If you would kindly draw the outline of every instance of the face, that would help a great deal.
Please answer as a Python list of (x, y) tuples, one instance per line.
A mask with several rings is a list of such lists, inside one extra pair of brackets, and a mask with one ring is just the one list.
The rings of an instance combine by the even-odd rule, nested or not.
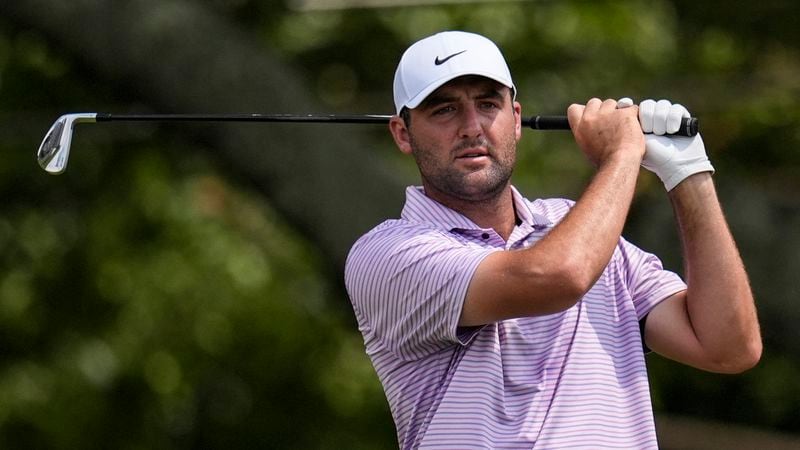
[(516, 144), (521, 136), (520, 105), (512, 100), (510, 89), (490, 79), (470, 76), (458, 78), (444, 85), (435, 91), (418, 107), (410, 111), (409, 127), (400, 118), (393, 118), (390, 125), (394, 138), (401, 151), (413, 156), (419, 168), (424, 186), (428, 195), (446, 204), (451, 200), (474, 202), (485, 201), (496, 197), (507, 187), (515, 164)]

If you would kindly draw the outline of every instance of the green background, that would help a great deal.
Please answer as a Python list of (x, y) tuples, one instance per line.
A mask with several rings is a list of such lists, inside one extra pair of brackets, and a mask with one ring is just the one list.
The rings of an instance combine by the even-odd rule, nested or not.
[[(134, 0), (80, 2), (26, 0), (0, 4), (0, 426), (0, 448), (87, 449), (247, 448), (362, 449), (396, 448), (394, 429), (383, 394), (364, 350), (341, 279), (347, 247), (371, 226), (400, 212), (403, 186), (418, 182), (413, 163), (396, 152), (385, 127), (372, 125), (114, 124), (77, 125), (70, 166), (62, 176), (48, 176), (36, 165), (34, 152), (56, 117), (67, 112), (391, 113), (391, 79), (400, 54), (411, 41), (443, 29), (462, 29), (486, 34), (501, 46), (511, 67), (525, 114), (564, 114), (567, 105), (594, 97), (667, 98), (685, 105), (700, 121), (724, 207), (750, 274), (763, 328), (765, 351), (760, 365), (743, 375), (727, 376), (699, 372), (651, 355), (647, 360), (662, 446), (712, 448), (714, 439), (739, 435), (736, 446), (792, 444), (791, 435), (800, 432), (800, 301), (800, 126), (800, 8), (792, 1), (491, 1), (406, 6), (315, 9), (310, 2), (235, 0), (176, 1)], [(577, 197), (592, 172), (568, 133), (526, 131), (513, 182), (529, 197)], [(624, 236), (661, 257), (668, 268), (681, 272), (680, 249), (669, 204), (658, 178), (643, 172)]]

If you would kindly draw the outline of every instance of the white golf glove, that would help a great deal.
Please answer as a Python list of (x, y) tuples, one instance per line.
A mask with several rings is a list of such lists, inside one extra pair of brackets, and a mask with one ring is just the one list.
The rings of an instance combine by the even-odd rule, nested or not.
[(673, 104), (667, 100), (656, 101), (648, 99), (641, 102), (639, 106), (639, 118), (643, 131), (650, 134), (645, 135), (646, 150), (642, 166), (654, 173), (661, 179), (667, 191), (671, 191), (679, 183), (691, 175), (697, 173), (709, 171), (713, 173), (714, 169), (709, 160), (700, 133), (693, 137), (673, 136), (665, 136), (664, 133), (675, 133), (680, 127), (682, 117), (691, 117), (686, 108), (679, 104)]

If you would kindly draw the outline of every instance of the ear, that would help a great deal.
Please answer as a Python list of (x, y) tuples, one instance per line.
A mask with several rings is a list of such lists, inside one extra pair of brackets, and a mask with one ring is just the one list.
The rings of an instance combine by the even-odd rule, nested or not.
[(513, 104), (513, 108), (515, 119), (515, 127), (516, 141), (519, 142), (522, 136), (522, 132), (521, 117), (522, 119), (521, 104), (516, 101)]
[(389, 126), (391, 133), (398, 148), (403, 153), (409, 155), (413, 152), (410, 143), (410, 135), (404, 121), (401, 117), (395, 115), (390, 118)]

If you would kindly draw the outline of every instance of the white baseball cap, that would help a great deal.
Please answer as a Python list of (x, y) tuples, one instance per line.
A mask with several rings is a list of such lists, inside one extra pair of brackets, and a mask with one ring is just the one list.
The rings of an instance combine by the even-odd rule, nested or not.
[(396, 71), (393, 85), (395, 106), (398, 114), (404, 107), (415, 108), (429, 95), (440, 86), (455, 78), (466, 75), (480, 75), (494, 80), (510, 88), (516, 92), (508, 66), (501, 52), (494, 42), (481, 35), (460, 31), (445, 31), (428, 37), (416, 42), (407, 49), (401, 58)]

